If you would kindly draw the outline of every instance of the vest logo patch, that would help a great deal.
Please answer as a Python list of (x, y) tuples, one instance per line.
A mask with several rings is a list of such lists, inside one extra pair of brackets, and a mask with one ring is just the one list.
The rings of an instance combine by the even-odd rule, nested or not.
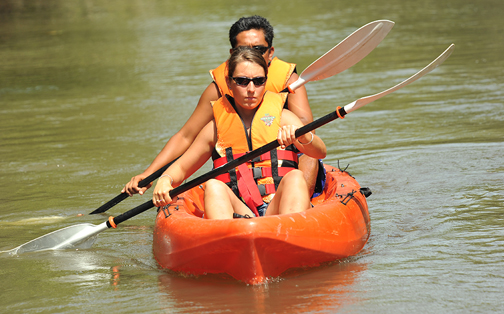
[(265, 124), (267, 126), (271, 126), (275, 118), (276, 117), (272, 116), (268, 113), (267, 113), (261, 118), (260, 118)]

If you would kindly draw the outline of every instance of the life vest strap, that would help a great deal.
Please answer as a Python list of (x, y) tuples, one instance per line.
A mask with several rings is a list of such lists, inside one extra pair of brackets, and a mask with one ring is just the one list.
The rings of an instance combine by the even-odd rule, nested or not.
[[(272, 169), (269, 167), (256, 167), (252, 168), (248, 168), (248, 172), (252, 172), (253, 178), (254, 180), (260, 179), (266, 177), (271, 177), (272, 175)], [(279, 167), (278, 170), (278, 175), (281, 177), (285, 176), (288, 172), (297, 168), (291, 167)], [(225, 173), (215, 177), (217, 179), (225, 183), (227, 183), (231, 182), (230, 174), (229, 173)], [(240, 174), (240, 170), (237, 175), (238, 181), (241, 177)]]
[(276, 191), (275, 184), (259, 184), (258, 187), (260, 194), (263, 196), (275, 193)]
[[(298, 157), (295, 152), (288, 150), (273, 150), (262, 155), (251, 161), (251, 163), (270, 160), (271, 166), (267, 167), (249, 167), (250, 163), (244, 163), (232, 170), (227, 173), (218, 176), (215, 178), (229, 185), (235, 194), (242, 199), (249, 208), (258, 216), (257, 207), (263, 204), (263, 196), (275, 193), (281, 179), (290, 171), (297, 168)], [(231, 146), (226, 149), (226, 156), (218, 158), (214, 160), (214, 168), (218, 168), (231, 161), (245, 155), (245, 153), (233, 154)], [(269, 177), (273, 178), (274, 184), (257, 184), (256, 180)], [(287, 161), (291, 165), (284, 167), (278, 167), (278, 160)]]
[(263, 200), (256, 183), (253, 178), (251, 173), (246, 165), (247, 164), (241, 164), (238, 168), (238, 172), (243, 179), (242, 180), (238, 179), (238, 187), (241, 196), (245, 202), (248, 207), (252, 210), (257, 217), (259, 216), (257, 209), (257, 207), (263, 204)]
[[(234, 168), (228, 172), (228, 174), (230, 178), (230, 185), (229, 185), (231, 189), (236, 196), (239, 196), (239, 188), (237, 182), (237, 178), (236, 169)], [(231, 147), (227, 147), (229, 148), (226, 148), (226, 156), (222, 158), (225, 158), (227, 162), (231, 162), (233, 159), (233, 152)]]
[[(298, 157), (296, 153), (292, 151), (286, 150), (277, 150), (277, 158), (280, 160), (286, 160), (293, 161), (297, 163), (298, 163)], [(271, 160), (271, 156), (270, 152), (266, 152), (268, 153), (263, 154), (258, 157), (251, 160), (251, 162), (258, 162), (262, 161)], [(219, 158), (214, 160), (214, 168), (217, 168), (229, 162), (227, 157), (221, 157)], [(246, 154), (244, 153), (240, 153), (238, 154), (234, 154), (232, 158), (236, 159)]]

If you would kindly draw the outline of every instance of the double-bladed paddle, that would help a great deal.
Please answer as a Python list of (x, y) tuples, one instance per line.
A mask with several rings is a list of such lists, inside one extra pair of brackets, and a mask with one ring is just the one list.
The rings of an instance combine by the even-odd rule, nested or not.
[[(116, 217), (111, 217), (106, 221), (99, 225), (95, 225), (87, 223), (67, 227), (53, 232), (35, 239), (9, 251), (3, 252), (14, 255), (34, 251), (64, 249), (72, 249), (88, 248), (92, 246), (100, 232), (117, 225), (155, 206), (151, 200), (142, 204)], [(426, 67), (409, 78), (393, 87), (379, 93), (361, 98), (343, 107), (338, 107), (335, 111), (308, 124), (296, 130), (295, 136), (298, 137), (332, 121), (338, 118), (343, 118), (346, 114), (356, 110), (415, 81), (428, 73), (444, 62), (451, 54), (454, 48), (453, 43), (445, 51)], [(173, 189), (170, 193), (172, 200), (176, 196), (205, 182), (209, 179), (224, 173), (279, 146), (278, 142), (275, 140), (232, 161)]]
[[(368, 55), (387, 35), (394, 25), (394, 22), (387, 20), (377, 20), (363, 26), (348, 36), (342, 41), (306, 68), (297, 80), (286, 88), (283, 92), (293, 91), (302, 86), (308, 82), (320, 80), (336, 75), (351, 67)], [(94, 214), (103, 213), (128, 197), (128, 193), (122, 193), (89, 214)], [(161, 175), (174, 161), (166, 165), (139, 182), (138, 186), (141, 188), (147, 186)]]

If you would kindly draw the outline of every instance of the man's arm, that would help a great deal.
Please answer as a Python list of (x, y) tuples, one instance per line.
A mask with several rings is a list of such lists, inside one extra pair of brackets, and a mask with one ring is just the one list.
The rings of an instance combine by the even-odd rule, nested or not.
[[(313, 117), (311, 109), (309, 103), (306, 89), (304, 85), (296, 89), (294, 94), (289, 94), (288, 99), (288, 109), (299, 117), (302, 123), (305, 125), (313, 121)], [(295, 82), (299, 77), (298, 73), (293, 73), (288, 81), (287, 86)]]
[[(288, 99), (288, 109), (299, 117), (304, 126), (305, 125), (313, 121), (313, 115), (309, 103), (307, 93), (305, 86), (301, 86), (300, 88), (296, 89), (294, 94), (289, 94)], [(310, 157), (306, 155), (302, 155), (299, 160), (299, 168), (303, 173), (308, 186), (310, 195), (312, 195), (315, 190), (319, 164), (318, 160)], [(299, 77), (298, 73), (293, 73), (288, 81), (288, 85), (294, 83)]]
[(205, 90), (201, 96), (194, 111), (188, 120), (178, 132), (170, 138), (161, 151), (146, 170), (140, 174), (133, 177), (125, 186), (121, 192), (126, 192), (131, 196), (136, 193), (143, 194), (152, 184), (142, 188), (138, 188), (138, 183), (152, 173), (161, 168), (185, 152), (193, 142), (196, 137), (206, 124), (207, 125), (213, 118), (213, 111), (210, 102), (215, 101), (220, 97), (219, 92), (216, 85), (212, 82)]

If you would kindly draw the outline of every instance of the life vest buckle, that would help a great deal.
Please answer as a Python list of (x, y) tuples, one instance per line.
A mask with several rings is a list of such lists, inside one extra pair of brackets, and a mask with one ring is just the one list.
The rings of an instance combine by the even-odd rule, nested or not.
[(253, 174), (253, 178), (256, 180), (261, 178), (263, 177), (262, 168), (260, 167), (253, 167), (252, 170)]

